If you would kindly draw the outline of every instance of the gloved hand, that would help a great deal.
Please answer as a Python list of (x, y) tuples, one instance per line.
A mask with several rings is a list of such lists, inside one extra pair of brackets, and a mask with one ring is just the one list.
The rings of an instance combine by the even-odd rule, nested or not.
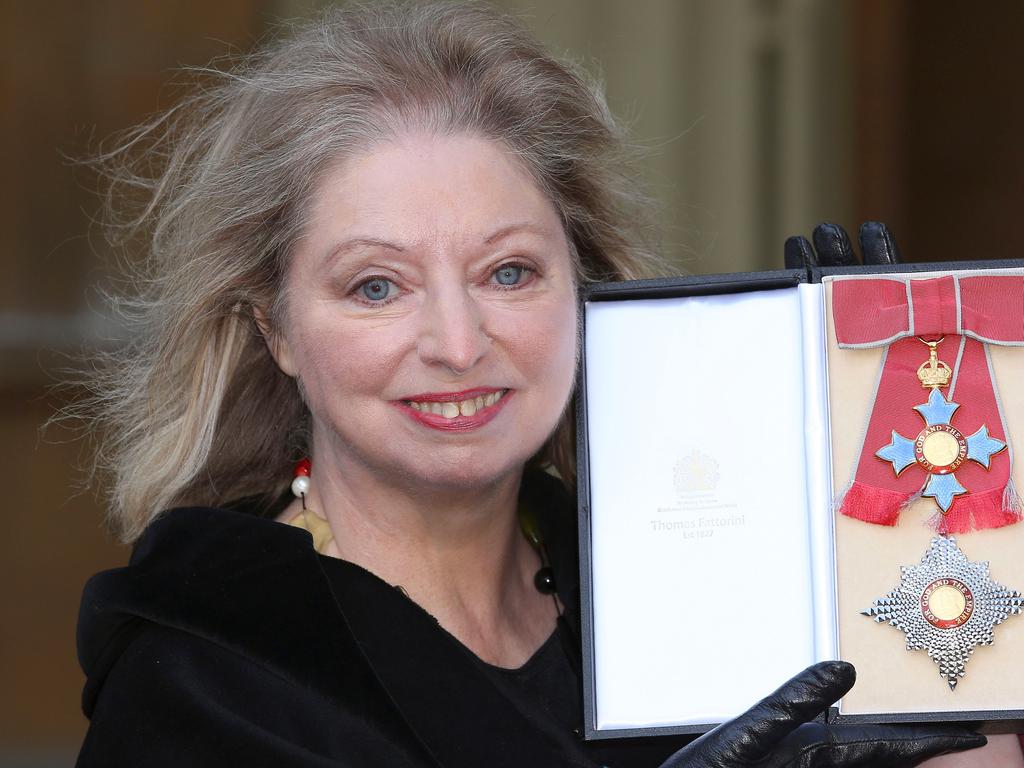
[[(802, 236), (788, 237), (784, 247), (784, 260), (786, 269), (808, 268), (816, 265), (825, 266), (851, 266), (859, 263), (846, 232), (840, 225), (824, 222), (815, 227), (812, 236), (815, 248)], [(884, 223), (869, 221), (862, 224), (859, 231), (859, 240), (864, 264), (874, 265), (899, 263), (901, 258), (895, 239)]]
[(940, 754), (984, 746), (986, 737), (955, 727), (939, 726), (828, 725), (810, 721), (823, 712), (851, 688), (855, 679), (854, 667), (846, 662), (830, 661), (809, 667), (743, 714), (709, 732), (669, 758), (660, 768), (797, 768), (870, 766), (876, 768), (914, 765), (923, 760)]

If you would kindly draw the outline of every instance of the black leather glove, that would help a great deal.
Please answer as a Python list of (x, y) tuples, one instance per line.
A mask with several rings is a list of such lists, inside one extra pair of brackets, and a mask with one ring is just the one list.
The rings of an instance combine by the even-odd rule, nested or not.
[[(815, 227), (812, 236), (814, 247), (802, 236), (794, 236), (787, 239), (784, 248), (784, 260), (786, 269), (810, 268), (816, 265), (827, 266), (848, 266), (860, 263), (845, 230), (837, 224), (825, 222)], [(901, 257), (894, 237), (883, 222), (869, 221), (862, 224), (859, 231), (859, 240), (864, 264), (891, 264), (901, 262)]]
[(823, 712), (851, 688), (855, 679), (854, 667), (846, 662), (830, 661), (809, 667), (743, 714), (711, 731), (673, 755), (660, 768), (798, 768), (870, 766), (874, 768), (910, 766), (935, 755), (979, 747), (986, 743), (985, 737), (952, 726), (936, 726), (828, 725), (810, 721)]

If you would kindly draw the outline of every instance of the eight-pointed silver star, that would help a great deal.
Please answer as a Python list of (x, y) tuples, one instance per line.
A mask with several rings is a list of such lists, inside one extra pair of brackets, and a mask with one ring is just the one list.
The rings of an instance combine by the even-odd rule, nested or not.
[(1010, 616), (1021, 613), (1024, 600), (1019, 592), (1004, 587), (990, 579), (988, 562), (971, 562), (960, 550), (954, 538), (935, 537), (919, 565), (901, 567), (901, 582), (893, 591), (875, 601), (872, 607), (861, 612), (879, 622), (887, 622), (905, 633), (907, 650), (925, 650), (938, 666), (952, 691), (965, 672), (965, 666), (977, 645), (992, 645), (994, 627)]

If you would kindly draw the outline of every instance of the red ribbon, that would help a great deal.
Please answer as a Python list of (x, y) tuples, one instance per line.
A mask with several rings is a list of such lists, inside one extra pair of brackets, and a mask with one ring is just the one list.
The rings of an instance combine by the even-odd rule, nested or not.
[[(987, 425), (990, 436), (1008, 442), (985, 344), (1024, 345), (1024, 277), (1017, 275), (976, 275), (925, 279), (893, 278), (837, 278), (833, 284), (833, 318), (840, 348), (888, 347), (854, 478), (840, 501), (841, 513), (875, 524), (895, 526), (901, 510), (918, 497), (927, 478), (923, 470), (912, 465), (896, 477), (891, 463), (876, 457), (876, 452), (890, 442), (893, 431), (913, 440), (925, 423), (914, 407), (925, 402), (931, 390), (922, 387), (916, 375), (919, 367), (928, 357), (928, 349), (917, 338), (944, 339), (938, 348), (939, 358), (953, 367), (953, 377), (945, 393), (946, 399), (960, 404), (951, 424), (966, 436)], [(969, 492), (957, 497), (947, 513), (936, 518), (936, 528), (943, 534), (1009, 525), (1021, 520), (1021, 509), (1010, 479), (1010, 456), (993, 455), (989, 471), (975, 461), (965, 461), (955, 472), (956, 478)]]

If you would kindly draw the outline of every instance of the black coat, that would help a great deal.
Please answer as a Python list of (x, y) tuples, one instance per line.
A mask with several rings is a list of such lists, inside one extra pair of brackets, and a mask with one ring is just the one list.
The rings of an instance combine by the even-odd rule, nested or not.
[[(87, 678), (82, 707), (91, 722), (78, 766), (358, 766), (480, 768), (585, 765), (532, 721), (497, 690), (428, 614), (363, 568), (317, 554), (307, 532), (239, 511), (205, 508), (172, 509), (151, 525), (137, 544), (128, 567), (98, 574), (85, 586), (79, 626), (79, 657)], [(552, 558), (563, 602), (573, 611), (578, 593), (571, 507), (557, 483), (546, 479), (532, 483), (533, 502), (543, 504), (542, 527)], [(595, 764), (656, 766), (680, 743), (662, 740), (576, 744)], [(324, 568), (341, 569), (328, 578)]]

